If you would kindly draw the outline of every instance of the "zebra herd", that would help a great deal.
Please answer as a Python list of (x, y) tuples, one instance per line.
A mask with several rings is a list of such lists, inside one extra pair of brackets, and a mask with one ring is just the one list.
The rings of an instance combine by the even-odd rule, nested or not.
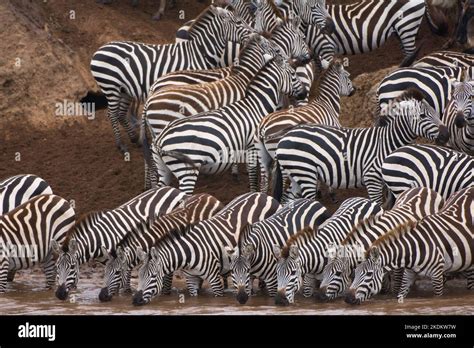
[[(392, 292), (404, 299), (418, 276), (431, 278), (435, 295), (441, 295), (448, 277), (466, 277), (469, 290), (474, 288), (474, 105), (474, 58), (468, 54), (440, 51), (413, 62), (417, 53), (415, 38), (424, 15), (435, 34), (446, 30), (441, 14), (425, 0), (362, 0), (350, 5), (326, 5), (324, 0), (221, 0), (178, 30), (176, 44), (154, 45), (132, 42), (112, 42), (103, 46), (92, 56), (91, 71), (108, 102), (108, 114), (119, 150), (128, 151), (119, 134), (123, 125), (131, 140), (142, 145), (145, 161), (145, 191), (114, 209), (96, 211), (77, 218), (72, 204), (57, 196), (43, 179), (33, 175), (19, 175), (0, 182), (0, 241), (4, 252), (0, 257), (0, 292), (5, 292), (17, 271), (40, 263), (45, 271), (48, 288), (56, 284), (55, 297), (65, 301), (79, 284), (81, 265), (92, 260), (105, 264), (104, 281), (98, 297), (103, 303), (122, 293), (133, 293), (132, 302), (135, 306), (148, 304), (154, 297), (171, 293), (174, 272), (182, 271), (190, 296), (198, 296), (206, 280), (214, 296), (222, 296), (229, 275), (239, 303), (246, 304), (255, 292), (253, 281), (280, 306), (294, 303), (298, 291), (328, 301), (344, 295), (346, 303), (359, 304), (382, 292)], [(391, 34), (399, 37), (405, 57), (401, 67), (385, 77), (377, 88), (377, 122), (372, 128), (344, 128), (339, 120), (342, 98), (358, 93), (343, 62), (336, 54), (361, 54), (382, 46)], [(209, 193), (194, 194), (199, 174), (215, 175), (231, 169), (235, 175), (241, 162), (247, 166), (250, 191), (225, 204)], [(323, 183), (336, 203), (336, 189), (365, 186), (369, 198), (355, 197), (344, 200), (333, 215), (319, 200)], [(35, 246), (36, 256), (5, 253), (7, 249)], [(131, 276), (138, 266), (138, 289), (132, 289)], [(138, 104), (144, 103), (141, 120), (136, 117)], [(438, 144), (413, 144), (419, 138)], [(178, 188), (170, 187), (173, 178), (178, 179)], [(323, 71), (315, 83), (316, 67)], [(311, 88), (316, 88), (316, 97), (309, 98)]]

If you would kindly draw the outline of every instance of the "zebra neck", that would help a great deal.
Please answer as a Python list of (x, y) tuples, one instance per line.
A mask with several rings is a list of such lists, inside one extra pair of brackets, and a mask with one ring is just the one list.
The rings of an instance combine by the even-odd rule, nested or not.
[(195, 38), (197, 39), (185, 41), (179, 44), (183, 45), (184, 50), (188, 56), (191, 70), (207, 69), (211, 69), (216, 68), (219, 64), (219, 60), (224, 55), (225, 45), (219, 46), (214, 43), (210, 42), (203, 42), (199, 38)]
[(274, 81), (268, 80), (263, 80), (255, 81), (249, 86), (246, 100), (250, 103), (253, 104), (255, 108), (259, 113), (259, 115), (253, 114), (254, 118), (257, 118), (258, 123), (264, 116), (275, 111), (279, 103), (280, 98), (280, 94), (277, 88), (274, 84)]
[(401, 147), (409, 144), (416, 140), (416, 136), (409, 125), (409, 121), (407, 116), (397, 116), (388, 126), (376, 128), (374, 129), (379, 129), (381, 135), (379, 144), (382, 158), (384, 158), (390, 154), (397, 149)]
[[(335, 81), (333, 76), (329, 75), (324, 78), (320, 85), (318, 90), (318, 94), (314, 100), (314, 102), (321, 101), (330, 106), (333, 111), (335, 115), (339, 115), (340, 111), (340, 90), (339, 86), (340, 82), (339, 81)], [(326, 74), (330, 74), (329, 72)]]

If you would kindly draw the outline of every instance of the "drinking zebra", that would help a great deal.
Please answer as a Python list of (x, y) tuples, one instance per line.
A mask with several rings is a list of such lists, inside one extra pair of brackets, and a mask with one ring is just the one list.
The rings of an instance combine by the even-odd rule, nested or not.
[[(157, 215), (170, 212), (186, 195), (173, 188), (165, 187), (157, 189), (152, 189), (141, 194), (115, 209), (89, 213), (77, 220), (75, 224), (70, 229), (64, 242), (53, 243), (53, 248), (59, 256), (56, 262), (56, 267), (58, 275), (56, 297), (61, 300), (65, 300), (72, 288), (77, 286), (79, 278), (79, 266), (92, 259), (103, 263), (107, 256), (104, 251), (113, 249), (126, 234), (139, 228), (151, 219), (153, 220)], [(129, 284), (123, 284), (128, 289)]]
[(469, 68), (474, 66), (474, 55), (470, 54), (448, 51), (438, 51), (425, 56), (414, 63), (411, 67), (420, 68), (431, 67), (436, 66), (441, 67), (460, 68)]
[(264, 282), (267, 291), (270, 296), (275, 296), (277, 291), (276, 266), (276, 260), (273, 255), (272, 249), (274, 245), (282, 246), (288, 238), (303, 228), (308, 227), (315, 229), (325, 221), (329, 216), (327, 209), (318, 202), (305, 199), (298, 199), (279, 210), (273, 215), (267, 219), (250, 225), (240, 233), (236, 248), (226, 248), (231, 260), (230, 266), (233, 284), (237, 291), (237, 299), (240, 304), (245, 304), (251, 294), (253, 286), (253, 279), (258, 278), (260, 282)]
[(142, 251), (138, 250), (138, 255), (143, 263), (139, 270), (139, 276), (138, 291), (134, 294), (133, 305), (145, 305), (155, 296), (161, 292), (164, 275), (169, 274), (179, 269), (183, 269), (188, 275), (188, 288), (191, 296), (196, 296), (202, 279), (208, 280), (215, 296), (223, 296), (223, 288), (221, 276), (228, 273), (230, 264), (228, 253), (224, 250), (226, 246), (235, 247), (240, 231), (248, 225), (264, 219), (275, 213), (280, 205), (272, 198), (262, 193), (247, 193), (234, 199), (222, 210), (214, 216), (195, 225), (188, 229), (180, 236), (173, 234), (168, 234), (157, 242), (150, 250), (148, 255)]
[[(411, 143), (418, 137), (446, 142), (448, 138), (448, 132), (435, 111), (423, 100), (416, 99), (416, 92), (410, 90), (403, 96), (409, 99), (399, 102), (398, 115), (390, 124), (384, 127), (364, 128), (338, 128), (316, 125), (303, 125), (289, 132), (280, 140), (276, 153), (280, 169), (289, 176), (292, 184), (301, 189), (302, 197), (307, 198), (315, 197), (320, 181), (332, 188), (366, 187), (370, 199), (382, 205), (382, 195), (383, 184), (381, 174), (382, 161), (391, 153), (398, 148)], [(282, 187), (281, 174), (277, 179), (276, 187)], [(276, 194), (276, 199), (281, 199), (281, 195)]]
[(320, 124), (337, 127), (341, 126), (339, 120), (341, 96), (349, 96), (353, 94), (355, 90), (350, 79), (350, 75), (344, 68), (342, 61), (336, 59), (328, 66), (319, 79), (319, 84), (315, 98), (307, 105), (275, 112), (270, 114), (263, 118), (258, 127), (256, 134), (255, 146), (258, 152), (258, 156), (261, 168), (260, 174), (261, 182), (261, 192), (267, 192), (268, 188), (268, 179), (270, 175), (272, 164), (275, 157), (275, 152), (279, 141), (285, 132), (299, 125), (309, 123)]
[(387, 120), (393, 119), (394, 114), (391, 112), (394, 106), (394, 100), (403, 94), (407, 89), (412, 88), (419, 89), (430, 106), (434, 108), (442, 117), (443, 121), (445, 109), (452, 93), (454, 80), (461, 81), (465, 72), (469, 76), (474, 79), (474, 67), (470, 67), (467, 71), (460, 67), (456, 68), (440, 67), (428, 67), (426, 68), (400, 68), (387, 75), (380, 84), (377, 91), (378, 109), (377, 114), (387, 116)]
[(452, 195), (439, 212), (425, 217), (418, 221), (412, 221), (398, 225), (374, 242), (366, 253), (366, 260), (356, 267), (354, 279), (346, 297), (346, 302), (353, 304), (360, 304), (379, 292), (381, 280), (385, 272), (399, 268), (405, 268), (402, 284), (398, 297), (403, 298), (407, 296), (410, 287), (417, 275), (431, 278), (435, 296), (443, 295), (444, 277), (445, 273), (454, 273), (465, 272), (467, 276), (468, 289), (474, 289), (474, 228), (473, 224), (474, 200), (474, 187), (470, 186)]
[(55, 242), (59, 243), (63, 242), (69, 229), (74, 225), (75, 213), (69, 202), (58, 196), (50, 194), (46, 194), (34, 197), (5, 214), (0, 216), (0, 294), (6, 291), (8, 274), (11, 278), (17, 270), (26, 269), (40, 263), (46, 276), (47, 288), (53, 287), (56, 275), (51, 245)]
[[(351, 274), (357, 265), (364, 260), (364, 254), (373, 242), (395, 227), (408, 221), (417, 221), (440, 210), (444, 204), (444, 200), (440, 195), (433, 191), (425, 188), (413, 188), (402, 193), (398, 198), (393, 208), (385, 211), (380, 215), (374, 218), (363, 219), (354, 225), (345, 238), (340, 244), (336, 246), (336, 252), (328, 254), (329, 258), (326, 266), (323, 271), (323, 275), (320, 287), (320, 297), (327, 299), (334, 299), (345, 291), (350, 285)], [(400, 277), (401, 271), (396, 271), (394, 282), (394, 291), (397, 292), (400, 284)]]
[(160, 184), (169, 185), (172, 174), (178, 179), (180, 190), (189, 194), (193, 192), (199, 173), (214, 174), (220, 173), (230, 168), (232, 164), (242, 162), (247, 164), (249, 174), (250, 188), (255, 191), (258, 185), (256, 151), (253, 142), (256, 128), (263, 117), (276, 110), (280, 97), (283, 93), (296, 96), (299, 100), (306, 97), (306, 92), (300, 82), (295, 75), (294, 69), (282, 57), (276, 57), (260, 71), (249, 86), (247, 97), (240, 101), (218, 110), (202, 113), (195, 116), (175, 121), (166, 128), (157, 138), (153, 147), (154, 162), (158, 168)]
[(397, 149), (384, 159), (382, 166), (382, 178), (390, 193), (397, 197), (406, 190), (415, 187), (424, 187), (432, 189), (446, 199), (456, 192), (467, 187), (474, 185), (474, 157), (450, 149), (429, 145), (409, 145)]
[(453, 91), (444, 113), (444, 121), (448, 128), (450, 133), (450, 138), (447, 145), (456, 150), (464, 152), (471, 155), (474, 155), (474, 106), (472, 99), (474, 96), (474, 79), (470, 81), (460, 82), (454, 82), (452, 86)]
[(122, 151), (126, 151), (126, 147), (122, 143), (120, 137), (119, 122), (123, 123), (132, 139), (137, 140), (134, 129), (129, 125), (126, 116), (130, 103), (132, 99), (144, 101), (150, 87), (158, 77), (173, 71), (183, 70), (204, 69), (216, 67), (229, 41), (238, 42), (245, 39), (249, 34), (248, 30), (230, 11), (210, 5), (196, 20), (189, 32), (190, 40), (176, 44), (160, 45), (152, 45), (130, 42), (111, 42), (101, 47), (93, 56), (91, 62), (91, 72), (100, 88), (107, 98), (108, 108), (108, 116), (111, 120), (117, 146)]
[[(307, 36), (313, 39), (307, 43), (313, 48), (315, 56), (320, 56), (329, 62), (336, 54), (342, 55), (367, 53), (384, 45), (388, 38), (394, 35), (400, 40), (402, 51), (405, 57), (400, 66), (409, 66), (417, 53), (415, 41), (423, 16), (426, 15), (429, 26), (436, 35), (443, 35), (447, 30), (447, 21), (441, 13), (433, 8), (424, 0), (387, 0), (383, 1), (375, 0), (363, 0), (358, 2), (346, 5), (328, 5), (327, 10), (333, 24), (334, 30), (326, 35), (320, 35), (316, 32), (308, 33)], [(318, 31), (318, 27), (312, 27), (309, 31)]]
[(53, 193), (51, 188), (45, 180), (33, 174), (24, 174), (10, 177), (0, 181), (0, 215), (7, 213), (18, 206), (24, 203), (33, 197), (41, 195), (48, 195)]
[(332, 216), (317, 229), (309, 228), (302, 229), (287, 240), (281, 250), (281, 245), (275, 245), (273, 249), (278, 261), (276, 262), (276, 274), (278, 281), (278, 295), (276, 303), (282, 305), (293, 303), (295, 295), (301, 286), (301, 278), (304, 277), (303, 291), (304, 297), (309, 297), (313, 294), (315, 280), (320, 278), (328, 260), (328, 253), (333, 245), (339, 245), (351, 229), (358, 221), (376, 217), (382, 213), (381, 207), (365, 198), (355, 197), (344, 201)]
[[(104, 281), (105, 287), (101, 289), (99, 296), (100, 301), (110, 301), (113, 295), (117, 294), (121, 285), (130, 285), (131, 270), (138, 265), (139, 261), (137, 253), (138, 248), (146, 252), (161, 238), (165, 236), (169, 233), (176, 233), (183, 230), (189, 226), (210, 218), (223, 208), (223, 204), (214, 197), (208, 194), (202, 193), (192, 196), (182, 201), (179, 206), (174, 208), (171, 212), (160, 216), (149, 226), (142, 231), (134, 231), (130, 232), (118, 243), (116, 248), (109, 252), (106, 250), (102, 251), (108, 256), (104, 274)], [(170, 294), (173, 274), (168, 274), (165, 278), (162, 293), (166, 294)], [(125, 291), (131, 290), (126, 288)]]

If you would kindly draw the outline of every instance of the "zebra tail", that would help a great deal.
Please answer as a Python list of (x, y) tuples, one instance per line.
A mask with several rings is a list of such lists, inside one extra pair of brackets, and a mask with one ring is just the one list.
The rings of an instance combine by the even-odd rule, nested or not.
[(142, 118), (140, 127), (139, 144), (141, 144), (143, 151), (144, 158), (148, 168), (152, 168), (152, 156), (150, 148), (150, 142), (148, 138), (148, 134), (147, 129), (148, 123), (146, 117), (145, 106), (142, 114)]
[(431, 31), (436, 35), (440, 36), (444, 36), (448, 34), (449, 30), (449, 26), (448, 21), (445, 15), (442, 11), (435, 7), (430, 4), (429, 0), (425, 0), (426, 8), (425, 15), (429, 26)]
[(81, 98), (80, 102), (83, 103), (91, 104), (95, 104), (95, 110), (106, 109), (108, 105), (108, 102), (106, 97), (104, 93), (100, 92), (88, 91), (86, 96), (82, 98)]
[(161, 151), (161, 156), (169, 156), (179, 160), (188, 165), (193, 169), (197, 169), (197, 167), (194, 161), (188, 156), (184, 154), (174, 151)]
[(274, 162), (275, 168), (274, 166), (274, 171), (272, 183), (273, 188), (272, 186), (273, 197), (279, 202), (281, 202), (283, 194), (283, 179), (281, 167), (277, 159), (275, 158)]
[(412, 65), (417, 58), (418, 55), (421, 49), (425, 42), (426, 41), (422, 41), (417, 49), (410, 55), (404, 58), (404, 59), (400, 65), (400, 67), (408, 67)]

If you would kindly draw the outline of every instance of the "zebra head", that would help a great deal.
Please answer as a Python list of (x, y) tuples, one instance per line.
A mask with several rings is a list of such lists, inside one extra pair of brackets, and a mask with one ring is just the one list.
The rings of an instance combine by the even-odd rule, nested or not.
[(333, 21), (326, 7), (326, 0), (306, 0), (307, 4), (306, 7), (310, 6), (311, 18), (307, 23), (315, 24), (317, 26), (326, 34), (331, 34), (335, 31), (335, 26)]
[(251, 264), (252, 258), (254, 254), (254, 249), (253, 245), (249, 244), (243, 247), (242, 250), (230, 248), (226, 248), (227, 251), (230, 257), (230, 262), (231, 276), (234, 287), (237, 289), (237, 293), (236, 297), (238, 302), (241, 304), (245, 304), (248, 300), (251, 294), (252, 289), (251, 276), (250, 278)]
[(280, 93), (295, 97), (298, 100), (302, 100), (306, 98), (308, 92), (298, 77), (294, 68), (290, 64), (287, 57), (282, 54), (273, 59), (271, 63), (272, 67), (276, 74), (276, 81), (277, 89)]
[[(339, 89), (339, 94), (342, 96), (352, 96), (356, 91), (350, 78), (350, 74), (344, 67), (343, 61), (339, 59), (334, 59), (329, 65), (328, 69), (328, 73), (334, 73), (337, 79), (337, 85)], [(323, 60), (320, 61), (323, 62)]]
[(354, 279), (345, 297), (345, 302), (351, 304), (360, 304), (381, 291), (384, 275), (384, 269), (382, 265), (379, 251), (377, 247), (372, 247), (370, 251), (370, 256), (356, 267)]
[(58, 255), (56, 263), (56, 270), (58, 287), (55, 294), (58, 299), (63, 300), (67, 299), (70, 290), (76, 287), (79, 277), (79, 266), (77, 241), (74, 239), (70, 239), (69, 243), (60, 247), (56, 241), (53, 241), (52, 245), (53, 249)]
[(400, 102), (400, 108), (405, 115), (401, 117), (410, 117), (410, 129), (419, 137), (423, 137), (429, 140), (436, 140), (437, 143), (442, 144), (446, 143), (449, 139), (449, 133), (448, 129), (441, 120), (438, 112), (433, 109), (427, 102), (426, 100), (409, 100)]
[(142, 263), (139, 269), (138, 278), (138, 287), (136, 292), (133, 297), (133, 305), (137, 306), (144, 305), (150, 302), (152, 298), (159, 294), (163, 286), (164, 273), (162, 260), (156, 247), (152, 247), (149, 254), (147, 254), (140, 248), (137, 249), (137, 255)]
[(305, 40), (305, 37), (300, 28), (301, 24), (301, 19), (292, 12), (286, 21), (282, 21), (272, 32), (272, 41), (276, 43), (284, 53), (293, 59), (297, 60), (299, 65), (301, 65), (309, 63), (311, 59), (311, 55), (310, 50)]
[(128, 271), (129, 267), (128, 259), (126, 253), (130, 249), (126, 248), (125, 250), (119, 246), (116, 251), (114, 249), (110, 252), (104, 247), (102, 245), (102, 252), (106, 257), (107, 261), (105, 266), (104, 279), (105, 287), (102, 288), (99, 294), (99, 299), (103, 302), (110, 301), (114, 295), (118, 293), (121, 285), (125, 285), (126, 281), (126, 272)]
[(468, 122), (473, 124), (474, 110), (472, 99), (474, 95), (474, 81), (468, 82), (462, 82), (456, 81), (452, 83), (452, 93), (451, 98), (454, 104), (454, 109), (456, 110), (456, 114), (454, 124), (459, 128), (465, 127)]
[(278, 288), (276, 297), (275, 298), (275, 304), (280, 305), (286, 305), (294, 303), (294, 298), (296, 293), (300, 288), (302, 284), (302, 268), (298, 248), (296, 245), (287, 246), (281, 250), (278, 245), (274, 245), (273, 252), (278, 261), (276, 267)]
[(321, 282), (320, 287), (319, 294), (322, 299), (332, 300), (341, 295), (345, 290), (350, 283), (351, 275), (351, 270), (349, 261), (348, 257), (342, 257), (336, 256), (334, 257), (329, 257), (328, 263), (325, 267), (323, 271), (323, 278)]

